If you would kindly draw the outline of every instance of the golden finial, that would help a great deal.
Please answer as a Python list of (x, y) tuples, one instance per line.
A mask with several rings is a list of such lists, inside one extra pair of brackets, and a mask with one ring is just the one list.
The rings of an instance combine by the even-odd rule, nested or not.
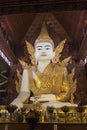
[(48, 42), (51, 43), (54, 48), (54, 43), (50, 36), (49, 36), (46, 26), (45, 22), (44, 24), (43, 22), (40, 34), (37, 39), (36, 38), (35, 44), (44, 42)]

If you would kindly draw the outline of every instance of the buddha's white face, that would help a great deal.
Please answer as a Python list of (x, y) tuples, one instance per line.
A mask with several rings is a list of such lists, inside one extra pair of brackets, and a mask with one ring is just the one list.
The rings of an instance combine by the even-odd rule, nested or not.
[(48, 60), (52, 60), (55, 54), (53, 50), (53, 48), (52, 44), (51, 44), (47, 42), (42, 42), (44, 43), (39, 43), (35, 45), (35, 57), (37, 61)]

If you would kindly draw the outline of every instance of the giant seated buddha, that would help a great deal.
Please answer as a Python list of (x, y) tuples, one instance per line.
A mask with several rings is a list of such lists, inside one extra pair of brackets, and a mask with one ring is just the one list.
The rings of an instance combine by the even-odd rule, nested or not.
[[(73, 82), (72, 78), (74, 74), (74, 70), (73, 69), (71, 74), (68, 73), (66, 65), (70, 57), (61, 61), (59, 60), (65, 43), (66, 43), (66, 39), (60, 42), (56, 48), (54, 47), (54, 43), (52, 39), (50, 37), (47, 31), (46, 25), (44, 24), (43, 23), (42, 28), (40, 34), (36, 40), (34, 46), (34, 47), (27, 41), (26, 40), (26, 44), (29, 54), (31, 54), (31, 60), (33, 65), (26, 65), (28, 64), (23, 61), (20, 61), (24, 69), (23, 72), (22, 77), (21, 84), (22, 85), (18, 86), (18, 91), (19, 93), (17, 97), (13, 101), (11, 104), (16, 105), (20, 108), (24, 106), (23, 105), (28, 98), (32, 101), (36, 100), (39, 102), (45, 102), (46, 100), (46, 103), (42, 104), (45, 106), (52, 105), (55, 107), (60, 107), (64, 105), (73, 106), (76, 104), (73, 104), (73, 95), (75, 91), (76, 87), (76, 80), (74, 81)], [(30, 94), (32, 92), (33, 94), (34, 95), (30, 97)]]

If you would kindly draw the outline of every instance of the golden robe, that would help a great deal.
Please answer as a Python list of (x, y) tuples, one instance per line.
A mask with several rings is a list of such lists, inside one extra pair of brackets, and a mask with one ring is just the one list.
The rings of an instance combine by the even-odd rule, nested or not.
[[(36, 96), (40, 94), (55, 94), (57, 100), (60, 101), (64, 102), (67, 101), (67, 102), (69, 101), (70, 103), (71, 99), (71, 90), (70, 81), (71, 83), (70, 79), (71, 80), (68, 74), (67, 69), (65, 66), (58, 63), (56, 64), (50, 63), (45, 69), (43, 73), (42, 71), (42, 73), (37, 70), (37, 67), (33, 67), (29, 69), (29, 83), (30, 89), (33, 93), (35, 97)], [(36, 73), (37, 77), (35, 79), (31, 78), (33, 77), (32, 74), (32, 70)]]

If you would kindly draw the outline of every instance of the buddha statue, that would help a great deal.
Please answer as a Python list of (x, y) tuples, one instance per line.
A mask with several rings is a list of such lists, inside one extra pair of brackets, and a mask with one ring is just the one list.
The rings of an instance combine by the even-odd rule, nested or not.
[[(11, 104), (16, 105), (20, 108), (23, 107), (24, 102), (30, 97), (30, 100), (34, 101), (35, 100), (37, 99), (38, 102), (45, 101), (47, 102), (43, 105), (56, 105), (57, 107), (60, 106), (60, 107), (64, 105), (74, 105), (73, 102), (73, 94), (76, 88), (76, 82), (72, 81), (72, 78), (73, 74), (68, 74), (67, 67), (66, 69), (66, 65), (67, 61), (71, 58), (65, 59), (65, 61), (60, 62), (60, 58), (61, 54), (60, 54), (63, 48), (65, 43), (66, 43), (66, 39), (60, 42), (56, 48), (54, 48), (54, 43), (47, 31), (46, 25), (44, 24), (43, 23), (42, 28), (40, 34), (36, 40), (34, 44), (34, 48), (27, 40), (26, 43), (29, 54), (31, 54), (31, 60), (33, 65), (28, 65), (22, 61), (20, 61), (24, 69), (23, 71), (22, 78), (21, 86), (20, 87), (18, 96), (13, 101)], [(33, 94), (32, 98), (30, 95), (31, 90)], [(73, 72), (74, 74), (74, 71)]]

